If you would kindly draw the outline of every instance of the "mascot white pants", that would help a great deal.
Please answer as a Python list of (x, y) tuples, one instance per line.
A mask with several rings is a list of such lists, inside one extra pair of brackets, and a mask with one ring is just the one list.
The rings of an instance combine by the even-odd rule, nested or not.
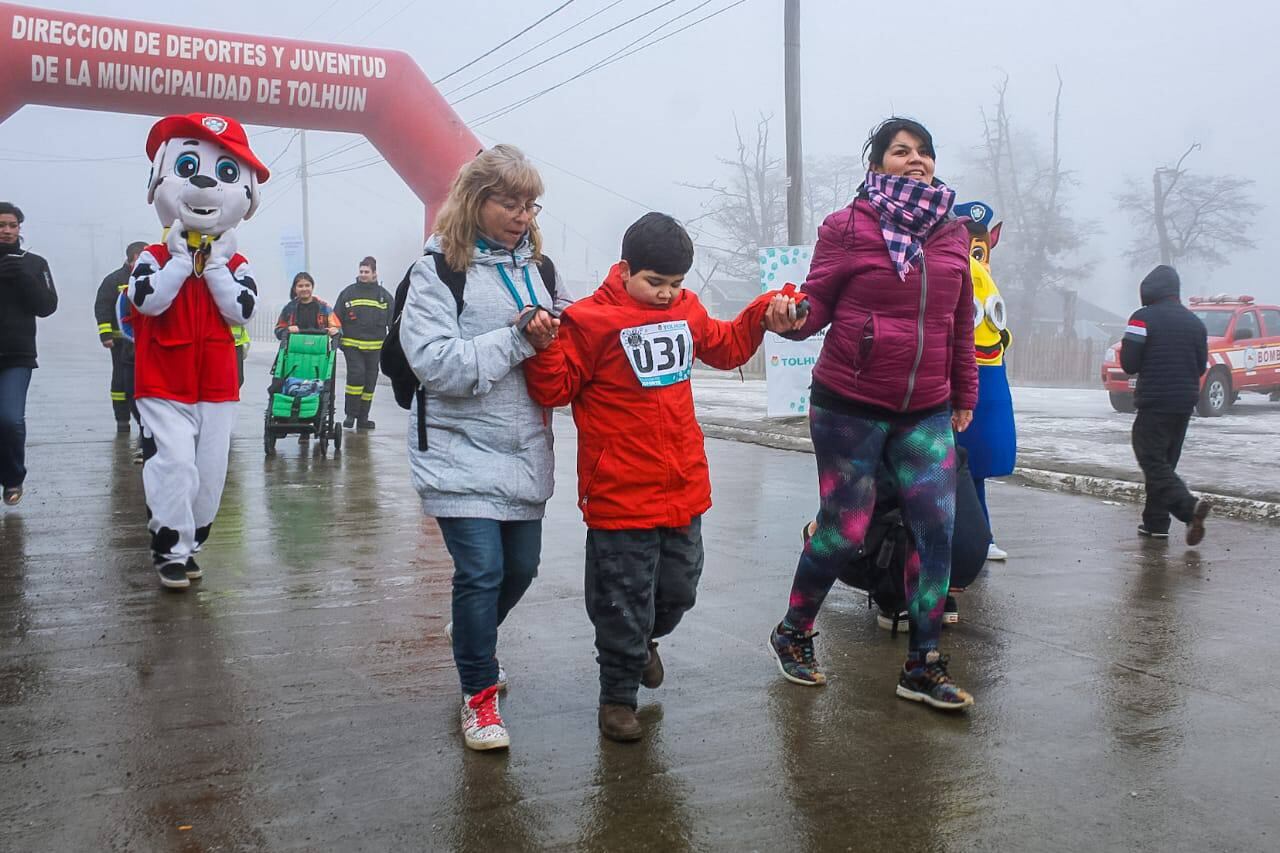
[(159, 563), (187, 563), (199, 550), (208, 536), (219, 507), (227, 470), (231, 435), (235, 421), (237, 404), (233, 402), (185, 404), (158, 398), (147, 398), (136, 401), (142, 422), (144, 454), (143, 480), (149, 510), (148, 529), (151, 535), (153, 558)]

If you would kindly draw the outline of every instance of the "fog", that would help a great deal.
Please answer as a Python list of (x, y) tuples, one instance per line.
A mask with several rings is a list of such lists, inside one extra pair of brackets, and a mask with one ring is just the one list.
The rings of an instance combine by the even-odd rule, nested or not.
[[(1192, 172), (1250, 177), (1261, 214), (1238, 225), (1256, 242), (1256, 250), (1234, 253), (1228, 265), (1183, 267), (1184, 294), (1230, 291), (1280, 301), (1280, 282), (1269, 272), (1278, 241), (1277, 173), (1267, 162), (1280, 131), (1273, 94), (1280, 67), (1272, 41), (1277, 14), (1265, 4), (1172, 2), (1044, 4), (990, 0), (982, 4), (808, 2), (802, 4), (802, 86), (804, 147), (808, 156), (856, 155), (871, 125), (893, 112), (913, 116), (931, 128), (937, 145), (937, 172), (965, 199), (973, 196), (961, 180), (983, 139), (982, 109), (992, 110), (996, 85), (1008, 76), (1008, 110), (1016, 128), (1048, 140), (1058, 73), (1063, 78), (1060, 160), (1076, 182), (1067, 200), (1070, 215), (1098, 226), (1077, 260), (1095, 263), (1090, 274), (1071, 284), (1085, 298), (1123, 315), (1136, 306), (1137, 283), (1144, 272), (1122, 257), (1135, 228), (1114, 202), (1127, 177), (1149, 187), (1154, 167), (1172, 164), (1194, 142), (1202, 147), (1185, 164)], [(681, 184), (725, 180), (730, 172), (717, 158), (735, 155), (734, 117), (749, 131), (761, 114), (774, 115), (774, 155), (783, 156), (782, 0), (748, 0), (683, 32), (559, 88), (505, 115), (473, 126), (484, 142), (514, 142), (538, 159), (547, 187), (542, 218), (547, 250), (570, 281), (598, 281), (615, 259), (624, 227), (649, 208), (690, 220), (700, 215), (706, 196)], [(160, 226), (146, 200), (144, 138), (155, 118), (27, 106), (0, 125), (0, 196), (24, 208), (27, 246), (49, 258), (64, 301), (54, 329), (74, 330), (93, 342), (92, 293), (101, 277), (120, 262), (127, 241), (157, 238)], [(530, 3), (450, 2), (261, 3), (236, 0), (178, 6), (156, 0), (68, 2), (29, 5), (227, 31), (405, 50), (433, 80), (469, 62), (559, 5), (561, 0)], [(392, 285), (422, 248), (422, 204), (370, 147), (363, 145), (317, 162), (310, 182), (311, 262), (320, 295), (333, 299), (366, 253), (378, 258), (384, 280)], [(291, 130), (250, 127), (250, 143), (273, 170), (259, 215), (241, 228), (241, 250), (251, 259), (269, 303), (283, 301), (288, 287), (280, 238), (301, 228), (298, 142)], [(733, 0), (678, 0), (646, 17), (456, 106), (469, 122), (565, 80), (676, 14), (690, 13), (664, 32), (730, 5)], [(482, 86), (657, 5), (657, 0), (577, 0), (516, 42), (450, 79), (444, 90), (503, 63), (511, 63)], [(359, 139), (348, 134), (307, 133), (309, 153), (315, 160)], [(528, 47), (598, 11), (597, 17), (525, 57)]]

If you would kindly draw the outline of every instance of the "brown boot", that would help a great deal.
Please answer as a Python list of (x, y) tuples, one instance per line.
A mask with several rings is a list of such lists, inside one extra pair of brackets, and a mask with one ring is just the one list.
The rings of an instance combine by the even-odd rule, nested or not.
[(626, 705), (605, 703), (599, 707), (598, 722), (601, 733), (612, 741), (627, 742), (639, 740), (643, 734), (643, 729), (636, 715), (635, 710)]
[(656, 641), (649, 641), (648, 646), (648, 658), (642, 671), (641, 678), (641, 685), (647, 688), (654, 689), (660, 687), (664, 679), (664, 670), (662, 662), (658, 654)]
[(1199, 499), (1195, 506), (1192, 519), (1187, 525), (1186, 534), (1186, 544), (1193, 547), (1199, 545), (1205, 534), (1205, 520), (1212, 510), (1212, 505), (1210, 501), (1203, 499)]

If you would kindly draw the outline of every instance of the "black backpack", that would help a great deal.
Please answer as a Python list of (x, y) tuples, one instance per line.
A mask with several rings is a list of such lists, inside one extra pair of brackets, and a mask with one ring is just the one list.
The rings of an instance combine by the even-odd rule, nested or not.
[[(410, 410), (416, 397), (418, 404), (417, 433), (419, 451), (427, 450), (426, 425), (425, 421), (426, 395), (406, 358), (400, 340), (401, 319), (407, 297), (412, 267), (410, 267), (396, 288), (392, 321), (380, 355), (381, 372), (390, 379), (396, 401), (401, 408)], [(461, 315), (464, 307), (465, 271), (459, 272), (452, 269), (441, 252), (426, 252), (433, 258), (438, 276), (449, 289), (455, 300), (457, 316)], [(556, 299), (556, 272), (552, 260), (544, 255), (535, 265), (552, 300)]]
[[(887, 612), (897, 614), (907, 608), (904, 581), (906, 547), (910, 534), (903, 521), (896, 494), (880, 487), (861, 556), (851, 561), (838, 576), (842, 582), (867, 594), (869, 605), (873, 602)], [(991, 532), (970, 473), (964, 448), (957, 447), (958, 462), (955, 519), (951, 560), (951, 587), (965, 588), (973, 582), (985, 564)], [(896, 636), (900, 625), (896, 620), (891, 632)], [(906, 620), (900, 624), (906, 628)]]

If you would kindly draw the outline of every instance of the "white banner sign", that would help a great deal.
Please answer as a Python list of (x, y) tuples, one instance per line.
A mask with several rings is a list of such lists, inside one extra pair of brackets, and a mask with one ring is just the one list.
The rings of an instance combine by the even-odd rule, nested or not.
[[(771, 333), (766, 333), (764, 342), (767, 388), (767, 413), (769, 417), (806, 415), (808, 411), (811, 374), (826, 333), (825, 328), (805, 341), (791, 341)], [(759, 252), (762, 292), (780, 288), (788, 282), (801, 285), (807, 277), (813, 250), (812, 246), (762, 248)]]

